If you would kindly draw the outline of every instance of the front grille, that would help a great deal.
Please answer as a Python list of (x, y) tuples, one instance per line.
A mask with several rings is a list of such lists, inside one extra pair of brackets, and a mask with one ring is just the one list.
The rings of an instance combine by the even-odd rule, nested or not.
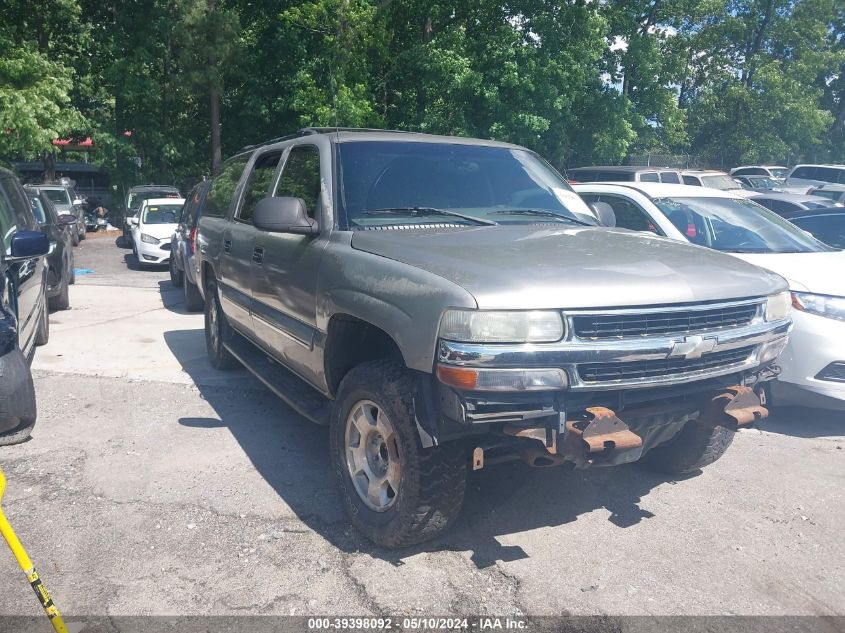
[(581, 380), (586, 383), (604, 383), (625, 380), (647, 379), (655, 377), (674, 376), (711, 369), (718, 369), (745, 362), (754, 350), (754, 345), (735, 349), (708, 353), (696, 359), (673, 358), (641, 361), (580, 364), (577, 369)]
[(845, 362), (833, 362), (816, 375), (815, 379), (837, 382), (845, 382)]
[(653, 335), (661, 335), (684, 334), (747, 326), (757, 314), (758, 304), (745, 304), (704, 309), (670, 310), (629, 314), (581, 315), (572, 317), (574, 333), (579, 339), (614, 339)]

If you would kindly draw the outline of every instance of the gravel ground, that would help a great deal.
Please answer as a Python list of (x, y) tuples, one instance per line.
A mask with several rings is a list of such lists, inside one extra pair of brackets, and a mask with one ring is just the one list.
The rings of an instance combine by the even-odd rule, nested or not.
[[(781, 409), (758, 430), (741, 431), (726, 457), (697, 475), (671, 481), (631, 466), (587, 471), (537, 470), (517, 464), (489, 467), (471, 476), (464, 512), (452, 531), (426, 546), (394, 552), (376, 548), (348, 527), (330, 474), (326, 429), (310, 425), (242, 371), (220, 375), (205, 362), (201, 315), (185, 313), (165, 271), (128, 270), (126, 253), (109, 238), (85, 240), (77, 250), (76, 267), (92, 269), (71, 290), (71, 310), (53, 315), (51, 342), (37, 352), (35, 370), (40, 415), (32, 441), (0, 451), (0, 461), (9, 481), (3, 506), (63, 612), (82, 615), (492, 614), (605, 615), (845, 615), (845, 503), (845, 422), (841, 414), (810, 409)], [(38, 615), (39, 607), (10, 556), (0, 555), (0, 615)]]

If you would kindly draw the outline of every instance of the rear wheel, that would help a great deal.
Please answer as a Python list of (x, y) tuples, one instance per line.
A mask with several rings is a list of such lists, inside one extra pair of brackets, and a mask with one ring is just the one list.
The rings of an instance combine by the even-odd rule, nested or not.
[(36, 346), (42, 346), (47, 344), (49, 340), (49, 315), (47, 305), (46, 301), (43, 305), (38, 325), (35, 336), (34, 342)]
[(683, 474), (697, 470), (718, 460), (727, 450), (733, 440), (735, 432), (723, 427), (711, 427), (695, 422), (688, 422), (678, 434), (666, 443), (658, 446), (647, 453), (640, 461), (642, 465), (653, 471), (669, 474)]
[(87, 230), (88, 229), (84, 228), (80, 231), (79, 232), (79, 240), (82, 241), (82, 240), (86, 239), (87, 235), (86, 234)]
[(182, 273), (183, 277), (184, 298), (185, 310), (194, 312), (203, 309), (203, 299), (199, 291), (198, 287), (194, 284)]
[(423, 449), (419, 441), (413, 407), (416, 380), (401, 364), (391, 361), (372, 361), (354, 368), (344, 378), (339, 388), (332, 417), (331, 454), (336, 477), (341, 488), (346, 508), (353, 524), (369, 539), (380, 545), (393, 548), (408, 546), (431, 539), (448, 528), (459, 514), (466, 486), (466, 458), (459, 446), (449, 445)]
[(173, 285), (177, 287), (181, 287), (185, 281), (184, 272), (179, 269), (176, 263), (176, 257), (175, 253), (170, 257), (169, 270), (170, 278)]
[(65, 310), (69, 308), (69, 279), (63, 279), (60, 283), (60, 290), (58, 294), (48, 299), (48, 305), (50, 309), (56, 311)]
[(216, 283), (212, 280), (208, 282), (205, 306), (205, 331), (206, 345), (209, 361), (215, 369), (224, 370), (232, 369), (238, 365), (238, 360), (224, 347), (224, 341), (232, 335), (231, 328), (220, 306)]

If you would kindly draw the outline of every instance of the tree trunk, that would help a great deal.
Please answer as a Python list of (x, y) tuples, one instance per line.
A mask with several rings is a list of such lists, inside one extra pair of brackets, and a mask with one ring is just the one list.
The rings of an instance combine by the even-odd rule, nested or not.
[(220, 91), (216, 86), (212, 86), (209, 91), (210, 105), (211, 143), (212, 165), (212, 172), (213, 176), (219, 175), (222, 160), (219, 103)]

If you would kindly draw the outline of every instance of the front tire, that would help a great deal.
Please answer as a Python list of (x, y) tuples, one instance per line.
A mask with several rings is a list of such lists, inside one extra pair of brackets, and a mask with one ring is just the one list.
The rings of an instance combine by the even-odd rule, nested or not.
[(207, 353), (210, 364), (217, 370), (228, 370), (238, 366), (238, 360), (224, 347), (224, 342), (233, 334), (220, 304), (216, 282), (212, 280), (208, 282), (205, 307), (205, 334)]
[(390, 548), (404, 547), (431, 539), (446, 530), (459, 514), (466, 486), (466, 458), (459, 446), (449, 445), (423, 449), (419, 441), (413, 406), (416, 385), (413, 375), (399, 363), (391, 361), (366, 362), (351, 370), (341, 382), (333, 411), (330, 435), (333, 466), (346, 509), (354, 526), (376, 544)]
[(733, 441), (735, 432), (723, 427), (710, 427), (693, 421), (686, 423), (682, 430), (669, 441), (649, 451), (639, 462), (650, 470), (666, 474), (683, 474), (695, 471), (716, 461), (725, 453)]

